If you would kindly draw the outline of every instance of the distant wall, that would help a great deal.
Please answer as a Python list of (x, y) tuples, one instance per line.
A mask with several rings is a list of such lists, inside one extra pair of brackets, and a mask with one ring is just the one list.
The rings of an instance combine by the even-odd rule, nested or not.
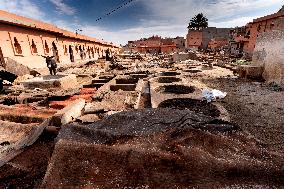
[(189, 30), (189, 31), (187, 35), (187, 48), (197, 48), (201, 47), (202, 43), (202, 32), (198, 30), (197, 31), (195, 30)]
[(203, 30), (203, 35), (202, 48), (206, 49), (207, 48), (210, 41), (214, 38), (220, 38), (220, 37), (222, 38), (229, 39), (230, 34), (230, 30), (232, 29), (228, 28), (222, 28), (208, 27)]
[(185, 38), (181, 37), (176, 37), (178, 38), (174, 38), (173, 41), (176, 45), (177, 46), (177, 50), (180, 51), (184, 51), (185, 49), (185, 45), (186, 41)]
[(187, 48), (201, 48), (205, 49), (207, 48), (210, 41), (214, 38), (218, 38), (220, 37), (228, 39), (230, 38), (230, 28), (221, 28), (210, 27), (200, 30), (188, 30), (187, 38), (186, 40)]
[(253, 60), (254, 64), (264, 67), (264, 71), (263, 76), (266, 81), (270, 83), (271, 82), (275, 82), (281, 85), (284, 85), (284, 31), (282, 30), (276, 30), (270, 32), (259, 34), (259, 35), (256, 42), (256, 46), (253, 55)]

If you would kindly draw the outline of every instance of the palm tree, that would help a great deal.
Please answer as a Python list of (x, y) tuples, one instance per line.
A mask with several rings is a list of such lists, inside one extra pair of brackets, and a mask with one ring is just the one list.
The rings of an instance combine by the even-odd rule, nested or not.
[(200, 30), (204, 28), (207, 28), (208, 26), (208, 19), (202, 14), (204, 13), (200, 13), (196, 15), (195, 14), (195, 18), (194, 16), (190, 21), (189, 26), (188, 24), (188, 29)]

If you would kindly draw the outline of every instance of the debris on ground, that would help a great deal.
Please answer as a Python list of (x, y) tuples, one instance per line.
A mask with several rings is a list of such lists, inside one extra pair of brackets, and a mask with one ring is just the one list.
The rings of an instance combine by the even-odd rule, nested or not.
[(14, 78), (9, 82), (0, 82), (4, 88), (0, 93), (0, 188), (170, 188), (244, 188), (248, 187), (273, 188), (282, 188), (284, 182), (283, 161), (284, 157), (283, 132), (284, 119), (283, 115), (284, 105), (282, 87), (275, 83), (267, 84), (255, 78), (245, 77), (238, 77), (238, 67), (251, 61), (226, 56), (220, 52), (208, 52), (190, 51), (186, 53), (175, 54), (143, 54), (126, 52), (109, 61), (101, 59), (76, 65), (59, 67), (57, 76), (33, 75), (25, 75)]
[(215, 89), (211, 90), (207, 89), (204, 89), (202, 92), (202, 98), (206, 100), (208, 102), (216, 101), (218, 99), (222, 99), (226, 97), (227, 93), (225, 92), (220, 91)]

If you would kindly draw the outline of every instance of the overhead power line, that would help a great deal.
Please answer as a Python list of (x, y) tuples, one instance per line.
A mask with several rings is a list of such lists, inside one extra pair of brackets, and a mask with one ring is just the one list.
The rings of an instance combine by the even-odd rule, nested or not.
[(113, 9), (107, 13), (103, 16), (98, 18), (98, 19), (95, 20), (96, 22), (101, 20), (106, 17), (109, 16), (120, 9), (124, 8), (126, 6), (132, 2), (136, 0), (127, 0), (125, 1), (117, 7), (114, 9)]

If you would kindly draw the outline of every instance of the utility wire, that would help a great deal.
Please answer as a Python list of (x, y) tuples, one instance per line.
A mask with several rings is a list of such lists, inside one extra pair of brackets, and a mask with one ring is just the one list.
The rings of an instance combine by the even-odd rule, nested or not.
[(114, 9), (113, 9), (109, 12), (103, 16), (98, 18), (98, 19), (95, 20), (96, 22), (101, 20), (106, 17), (109, 16), (120, 9), (124, 8), (124, 7), (134, 1), (136, 0), (126, 0), (122, 3), (121, 4), (121, 5), (117, 7)]

